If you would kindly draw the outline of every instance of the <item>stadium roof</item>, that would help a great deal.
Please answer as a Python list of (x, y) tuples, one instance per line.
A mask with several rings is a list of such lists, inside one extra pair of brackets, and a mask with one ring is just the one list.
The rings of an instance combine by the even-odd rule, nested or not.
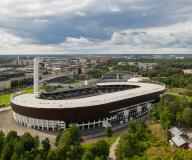
[(75, 99), (55, 100), (38, 99), (35, 94), (24, 94), (16, 96), (11, 99), (11, 102), (17, 105), (35, 108), (33, 107), (40, 108), (73, 108), (91, 106), (104, 104), (126, 99), (144, 95), (160, 91), (163, 91), (166, 87), (159, 84), (149, 83), (144, 83), (124, 82), (108, 82), (106, 83), (100, 83), (96, 84), (101, 86), (108, 85), (136, 85), (140, 87), (136, 88), (135, 88), (116, 92), (103, 94), (104, 95), (97, 95), (89, 97), (79, 98)]

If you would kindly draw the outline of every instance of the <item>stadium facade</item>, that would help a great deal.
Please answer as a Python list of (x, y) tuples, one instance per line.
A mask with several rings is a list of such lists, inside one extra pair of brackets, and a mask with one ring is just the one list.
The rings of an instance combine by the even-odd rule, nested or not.
[[(28, 127), (43, 130), (54, 130), (57, 125), (62, 129), (66, 129), (65, 128), (72, 123), (78, 125), (82, 129), (88, 128), (92, 128), (103, 125), (104, 121), (111, 124), (120, 121), (128, 121), (129, 119), (133, 119), (146, 113), (147, 113), (153, 103), (159, 102), (160, 98), (163, 94), (165, 89), (164, 85), (154, 83), (126, 82), (106, 82), (104, 83), (99, 83), (93, 86), (85, 86), (80, 88), (65, 90), (60, 90), (52, 92), (46, 93), (37, 93), (38, 89), (37, 84), (34, 84), (36, 93), (32, 94), (24, 94), (16, 95), (11, 98), (11, 103), (13, 114), (14, 119), (20, 124)], [(35, 75), (35, 83), (38, 83), (38, 77), (39, 76)], [(37, 68), (36, 71), (37, 74)]]

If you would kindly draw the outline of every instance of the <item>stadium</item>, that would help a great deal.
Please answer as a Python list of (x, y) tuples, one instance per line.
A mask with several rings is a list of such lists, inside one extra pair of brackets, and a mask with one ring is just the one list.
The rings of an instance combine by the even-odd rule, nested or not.
[(80, 87), (75, 89), (73, 88), (66, 90), (59, 90), (51, 92), (45, 93), (41, 92), (40, 94), (38, 91), (38, 67), (34, 68), (34, 94), (22, 94), (16, 95), (11, 98), (11, 103), (13, 115), (15, 121), (24, 126), (37, 129), (44, 130), (54, 130), (57, 125), (62, 129), (65, 129), (68, 125), (72, 124), (76, 124), (82, 129), (88, 129), (93, 128), (104, 125), (109, 126), (115, 122), (126, 121), (133, 119), (146, 113), (151, 107), (152, 103), (160, 102), (159, 101), (165, 89), (165, 86), (160, 84), (154, 83), (126, 82), (112, 82), (98, 83), (94, 85), (90, 86), (86, 86)]

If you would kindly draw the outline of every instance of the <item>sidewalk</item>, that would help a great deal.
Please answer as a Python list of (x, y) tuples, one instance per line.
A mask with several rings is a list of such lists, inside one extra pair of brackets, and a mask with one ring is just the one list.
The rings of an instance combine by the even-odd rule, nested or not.
[(111, 160), (116, 160), (116, 157), (115, 152), (116, 148), (119, 143), (120, 138), (119, 136), (115, 142), (114, 142), (110, 148), (109, 157), (108, 159)]
[(11, 107), (3, 107), (5, 108), (0, 108), (0, 112), (7, 111), (7, 110), (11, 110)]

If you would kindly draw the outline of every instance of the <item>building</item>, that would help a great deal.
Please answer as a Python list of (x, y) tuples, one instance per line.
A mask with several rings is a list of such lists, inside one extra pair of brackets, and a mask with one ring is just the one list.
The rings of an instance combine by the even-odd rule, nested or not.
[(186, 134), (185, 136), (185, 133), (178, 128), (174, 126), (169, 129), (169, 130), (172, 136), (170, 140), (169, 141), (169, 142), (171, 146), (175, 146), (179, 148), (181, 147), (186, 148), (190, 147), (189, 144), (188, 138)]
[[(39, 76), (35, 75), (34, 85), (36, 89), (34, 94), (24, 94), (13, 96), (11, 99), (11, 103), (13, 114), (15, 121), (22, 125), (33, 128), (44, 130), (54, 130), (55, 126), (59, 125), (61, 129), (65, 129), (69, 125), (73, 123), (83, 129), (88, 128), (86, 129), (92, 128), (103, 125), (103, 123), (107, 124), (107, 122), (113, 124), (114, 122), (125, 121), (135, 118), (144, 114), (151, 108), (151, 104), (154, 103), (159, 102), (161, 96), (165, 90), (165, 86), (163, 85), (152, 83), (145, 83), (123, 82), (113, 82), (99, 83), (93, 86), (85, 86), (80, 88), (65, 90), (60, 90), (48, 93), (39, 93), (38, 88), (38, 77)], [(34, 70), (37, 75), (37, 68)]]
[[(173, 145), (177, 146), (175, 147), (180, 147), (187, 148), (188, 147), (188, 143), (184, 140), (185, 139), (180, 136), (175, 136), (171, 138), (171, 140), (173, 143)], [(170, 143), (171, 143), (171, 142), (170, 141)]]
[(79, 71), (80, 74), (85, 74), (89, 72), (95, 70), (93, 68), (86, 66), (82, 67), (81, 67)]
[(157, 64), (158, 63), (150, 63), (138, 62), (137, 65), (140, 69), (147, 70), (153, 70)]
[(174, 126), (169, 129), (170, 133), (174, 136), (179, 136), (183, 135), (183, 132), (176, 127)]

